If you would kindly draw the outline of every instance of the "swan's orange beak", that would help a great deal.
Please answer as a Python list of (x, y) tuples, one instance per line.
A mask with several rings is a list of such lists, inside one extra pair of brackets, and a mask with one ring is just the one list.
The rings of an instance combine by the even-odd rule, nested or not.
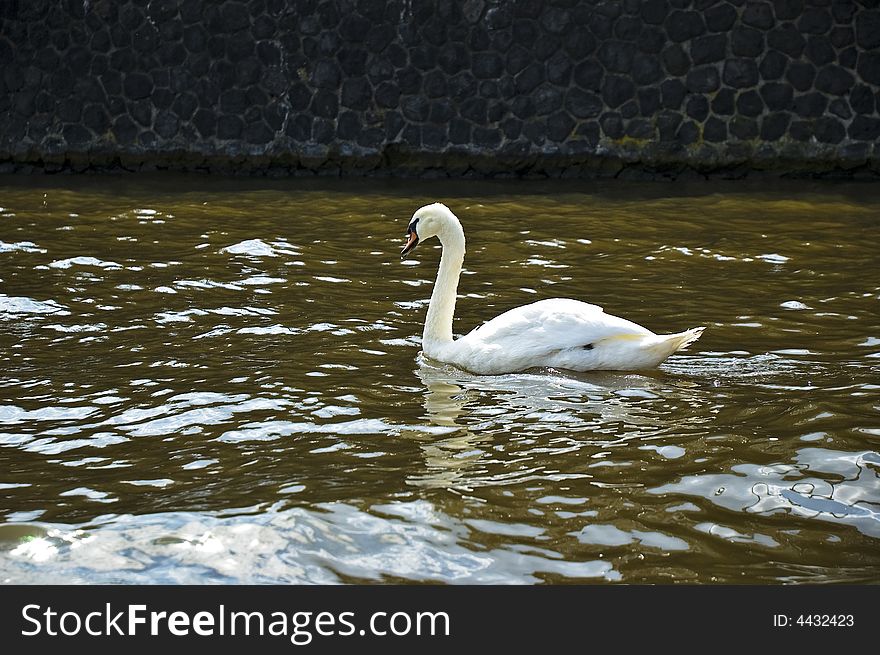
[(419, 241), (419, 237), (414, 229), (411, 228), (407, 230), (407, 241), (402, 249), (400, 255), (402, 259), (417, 246)]

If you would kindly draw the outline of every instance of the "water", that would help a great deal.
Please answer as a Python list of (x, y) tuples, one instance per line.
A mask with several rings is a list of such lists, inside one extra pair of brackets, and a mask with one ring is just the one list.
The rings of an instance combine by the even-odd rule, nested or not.
[[(876, 186), (823, 183), (594, 184), (259, 181), (159, 176), (0, 179), (0, 580), (7, 583), (273, 583), (400, 582), (499, 583), (880, 582), (880, 304), (880, 195)], [(539, 371), (481, 378), (419, 357), (419, 337), (439, 255), (435, 240), (401, 263), (398, 254), (408, 220), (418, 205), (445, 200), (464, 222), (469, 243), (454, 330), (461, 334), (510, 307), (553, 296), (579, 297), (662, 333), (708, 325), (702, 340), (654, 371), (634, 373)]]

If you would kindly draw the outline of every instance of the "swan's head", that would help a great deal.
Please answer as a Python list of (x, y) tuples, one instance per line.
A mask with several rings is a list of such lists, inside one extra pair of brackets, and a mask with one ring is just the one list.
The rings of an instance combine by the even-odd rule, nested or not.
[(462, 227), (457, 217), (443, 203), (434, 203), (419, 208), (414, 214), (408, 226), (406, 236), (406, 242), (401, 251), (401, 259), (412, 251), (420, 242), (435, 236), (442, 237), (451, 232), (463, 235)]

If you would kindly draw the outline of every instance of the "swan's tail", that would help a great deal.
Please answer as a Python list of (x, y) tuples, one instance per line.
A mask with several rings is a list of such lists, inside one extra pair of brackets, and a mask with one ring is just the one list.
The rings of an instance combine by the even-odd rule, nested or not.
[(683, 332), (669, 335), (664, 335), (664, 343), (669, 349), (670, 354), (684, 349), (696, 341), (702, 334), (706, 326), (701, 326), (690, 329)]

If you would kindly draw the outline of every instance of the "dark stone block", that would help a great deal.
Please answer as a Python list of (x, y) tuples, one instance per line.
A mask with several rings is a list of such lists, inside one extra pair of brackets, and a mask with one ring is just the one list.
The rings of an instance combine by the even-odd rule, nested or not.
[(760, 75), (763, 80), (776, 80), (782, 77), (788, 61), (786, 57), (777, 51), (771, 49), (762, 60), (759, 69)]
[(216, 134), (218, 139), (229, 140), (240, 138), (244, 128), (244, 124), (238, 116), (232, 115), (221, 115), (217, 122)]
[(341, 112), (337, 121), (336, 134), (339, 139), (349, 141), (356, 141), (357, 138), (361, 131), (361, 121), (356, 113), (348, 111)]
[(832, 23), (832, 18), (829, 9), (825, 7), (809, 7), (804, 10), (797, 22), (797, 26), (800, 31), (805, 34), (825, 34), (831, 29)]
[(839, 53), (837, 63), (844, 68), (855, 69), (858, 61), (858, 50), (854, 47), (849, 47)]
[(713, 32), (726, 32), (733, 26), (737, 18), (737, 12), (733, 7), (726, 3), (719, 3), (705, 10), (705, 21), (708, 29)]
[(396, 31), (392, 25), (386, 24), (379, 24), (372, 27), (366, 35), (365, 44), (368, 51), (374, 54), (381, 54), (385, 49), (397, 36)]
[(774, 23), (773, 9), (767, 2), (748, 2), (745, 7), (742, 13), (742, 23), (762, 30), (766, 30), (772, 27)]
[(601, 136), (601, 131), (599, 123), (596, 121), (589, 121), (591, 122), (582, 123), (577, 126), (575, 130), (575, 134), (593, 146), (597, 145)]
[[(424, 125), (422, 128), (422, 141), (424, 146), (432, 150), (442, 150), (448, 144), (448, 133), (446, 125)], [(375, 145), (377, 146), (381, 145), (381, 140)]]
[(706, 31), (706, 26), (700, 13), (693, 11), (672, 11), (665, 22), (667, 35), (672, 42), (680, 43), (692, 39), (705, 33)]
[(305, 114), (298, 114), (290, 119), (285, 128), (285, 134), (296, 142), (301, 143), (307, 142), (312, 140), (313, 117)]
[(635, 42), (640, 35), (643, 23), (640, 19), (632, 16), (623, 16), (614, 23), (614, 35), (619, 39), (624, 41)]
[(387, 108), (395, 108), (398, 106), (401, 92), (398, 86), (394, 82), (385, 81), (378, 85), (375, 90), (375, 101), (380, 107)]
[(875, 141), (880, 139), (880, 119), (859, 115), (857, 115), (850, 124), (848, 131), (850, 138), (859, 141)]
[(587, 60), (577, 65), (574, 71), (574, 82), (580, 87), (585, 90), (596, 91), (600, 90), (604, 72), (601, 66), (596, 62), (591, 60)]
[(661, 56), (664, 65), (668, 73), (673, 76), (682, 76), (686, 74), (690, 68), (691, 64), (690, 60), (687, 54), (679, 44), (674, 44), (665, 48)]
[(544, 67), (538, 64), (531, 64), (515, 76), (515, 81), (517, 92), (525, 94), (529, 93), (545, 80), (545, 76)]
[(240, 114), (244, 112), (248, 106), (246, 94), (244, 90), (240, 89), (232, 89), (223, 93), (220, 98), (220, 108), (224, 113), (233, 114)]
[(870, 52), (860, 52), (858, 59), (857, 71), (864, 81), (876, 86), (880, 86), (880, 51), (874, 51)]
[(493, 80), (486, 80), (479, 83), (479, 96), (489, 99), (496, 99), (500, 97), (500, 91), (499, 84)]
[(481, 25), (476, 25), (471, 28), (467, 43), (472, 52), (479, 52), (487, 50), (491, 47), (491, 40), (487, 30)]
[(762, 140), (769, 141), (776, 141), (780, 139), (785, 135), (791, 120), (791, 115), (783, 111), (766, 115), (761, 122), (761, 130), (760, 135)]
[(547, 136), (551, 141), (562, 142), (569, 138), (576, 122), (564, 112), (557, 112), (549, 117), (547, 124)]
[(862, 10), (857, 13), (855, 21), (855, 32), (858, 45), (867, 50), (874, 49), (880, 47), (880, 11), (872, 10)]
[(540, 32), (538, 26), (531, 21), (519, 20), (514, 23), (513, 32), (514, 42), (525, 48), (531, 48), (537, 42)]
[(169, 89), (165, 88), (161, 88), (155, 90), (151, 97), (151, 102), (156, 109), (166, 110), (170, 108), (176, 96), (176, 94)]
[(640, 115), (644, 117), (653, 117), (660, 108), (661, 104), (660, 93), (659, 88), (655, 87), (645, 87), (639, 89), (637, 93)]
[(811, 64), (806, 62), (794, 61), (789, 64), (786, 78), (797, 91), (807, 91), (812, 87), (816, 74), (816, 68)]
[(169, 111), (161, 111), (157, 113), (154, 123), (154, 130), (156, 134), (164, 139), (171, 139), (177, 134), (179, 127), (179, 121), (176, 115)]
[(128, 107), (128, 113), (135, 121), (144, 127), (152, 127), (153, 109), (150, 102), (146, 100), (138, 100), (130, 103)]
[(572, 26), (571, 15), (567, 10), (555, 7), (550, 7), (543, 12), (540, 20), (542, 25), (546, 31), (552, 34), (561, 35), (566, 33)]
[(421, 91), (422, 77), (421, 72), (413, 68), (406, 68), (398, 71), (396, 77), (398, 86), (402, 94), (416, 94)]
[(602, 112), (603, 106), (602, 99), (594, 93), (575, 88), (570, 90), (566, 96), (565, 105), (569, 112), (577, 118), (594, 118)]
[(725, 61), (723, 72), (723, 80), (726, 85), (736, 88), (746, 88), (756, 85), (758, 81), (758, 68), (753, 59), (729, 59)]
[(62, 131), (64, 139), (69, 146), (76, 148), (88, 145), (94, 137), (92, 133), (82, 125), (74, 123), (65, 125)]
[(461, 106), (460, 115), (464, 118), (476, 124), (484, 125), (487, 121), (488, 104), (485, 99), (477, 97), (472, 97), (465, 100)]
[(632, 78), (638, 86), (645, 86), (652, 85), (658, 81), (663, 77), (663, 72), (657, 57), (640, 53), (636, 53), (633, 59), (631, 72)]
[(623, 121), (619, 114), (610, 113), (602, 116), (599, 121), (603, 133), (610, 139), (619, 139), (625, 137), (625, 126)]
[(536, 145), (540, 146), (544, 144), (546, 140), (546, 124), (542, 121), (528, 121), (523, 126), (523, 135), (527, 140)]
[(760, 91), (761, 96), (764, 102), (771, 111), (788, 110), (792, 108), (793, 92), (791, 85), (782, 83), (771, 82), (761, 86)]
[(662, 25), (667, 16), (669, 11), (669, 6), (667, 0), (645, 0), (641, 5), (640, 14), (645, 23), (656, 25)]
[(536, 115), (541, 116), (545, 116), (550, 114), (561, 108), (563, 100), (562, 92), (558, 88), (548, 84), (544, 84), (535, 91), (534, 96)]
[(855, 33), (852, 27), (848, 26), (837, 26), (832, 29), (830, 35), (830, 41), (835, 48), (840, 48), (855, 44)]
[(802, 34), (792, 24), (787, 24), (776, 27), (767, 34), (767, 41), (769, 46), (784, 53), (793, 58), (800, 57), (805, 47), (806, 41)]
[(726, 57), (727, 51), (727, 33), (709, 35), (697, 38), (691, 43), (690, 52), (694, 65), (706, 64), (721, 61)]
[(419, 122), (423, 122), (428, 119), (430, 112), (430, 101), (424, 96), (420, 94), (416, 95), (405, 96), (401, 103), (401, 109), (404, 117), (411, 121)]
[(743, 116), (752, 117), (757, 117), (763, 112), (764, 104), (760, 95), (754, 90), (749, 90), (741, 93), (737, 98), (736, 105), (737, 112)]
[(81, 121), (83, 106), (81, 98), (75, 97), (67, 97), (58, 101), (58, 116), (61, 121), (67, 123), (77, 123)]
[(514, 76), (528, 66), (533, 61), (532, 53), (527, 49), (520, 46), (514, 46), (507, 54), (506, 71)]
[(432, 98), (439, 98), (447, 95), (447, 88), (446, 77), (437, 69), (426, 74), (423, 83), (423, 88), (427, 97)]
[(686, 114), (691, 118), (699, 122), (703, 122), (709, 116), (709, 103), (707, 98), (701, 95), (689, 96), (686, 105)]
[(311, 78), (312, 82), (317, 88), (326, 89), (337, 89), (341, 80), (341, 72), (339, 67), (335, 61), (327, 59), (316, 62)]
[(477, 81), (470, 73), (465, 71), (453, 77), (448, 80), (449, 86), (449, 94), (452, 99), (460, 102), (473, 96), (477, 93)]
[(694, 122), (689, 120), (683, 122), (676, 133), (675, 140), (679, 143), (686, 146), (696, 143), (700, 138), (700, 127)]
[(848, 92), (855, 82), (853, 75), (846, 69), (839, 66), (829, 65), (820, 70), (816, 77), (815, 84), (816, 89), (829, 94), (838, 95), (842, 95)]
[(501, 144), (503, 137), (501, 130), (497, 128), (474, 127), (472, 132), (473, 136), (473, 144), (478, 147), (493, 150), (497, 149)]
[(299, 83), (293, 83), (289, 89), (288, 94), (288, 103), (292, 110), (299, 112), (306, 110), (311, 102), (312, 98), (312, 92), (305, 84)]
[(127, 73), (125, 77), (123, 85), (125, 94), (129, 99), (136, 100), (149, 97), (153, 90), (153, 83), (150, 77), (142, 73)]
[(734, 113), (735, 99), (735, 93), (732, 89), (726, 88), (721, 88), (711, 102), (712, 113), (719, 115), (730, 115)]
[(546, 35), (536, 43), (533, 49), (535, 57), (540, 61), (544, 61), (550, 57), (561, 49), (561, 41), (559, 37), (551, 35)]
[(732, 52), (735, 56), (746, 57), (756, 57), (764, 52), (764, 47), (763, 32), (749, 28), (738, 28), (733, 30), (732, 34), (731, 45)]
[(500, 76), (504, 68), (504, 62), (499, 54), (492, 52), (478, 53), (473, 55), (472, 73), (479, 79), (494, 79)]
[(431, 103), (429, 121), (440, 124), (444, 124), (450, 121), (453, 117), (457, 115), (458, 108), (447, 98), (441, 98)]
[(703, 139), (708, 142), (715, 143), (724, 143), (727, 139), (727, 126), (725, 122), (712, 115), (706, 122), (703, 128)]
[(868, 115), (873, 113), (875, 108), (874, 95), (871, 89), (865, 85), (857, 85), (851, 90), (849, 98), (850, 106), (856, 113)]
[(813, 125), (812, 121), (795, 120), (791, 124), (789, 130), (789, 136), (793, 139), (798, 141), (807, 142), (814, 136)]
[(471, 127), (470, 123), (462, 119), (453, 119), (449, 125), (449, 139), (452, 144), (469, 144), (471, 141)]
[(611, 40), (603, 43), (599, 49), (599, 58), (606, 70), (610, 72), (625, 73), (630, 72), (632, 65), (634, 50), (631, 44), (620, 41)]
[(659, 137), (661, 142), (671, 142), (675, 141), (678, 128), (683, 119), (681, 115), (677, 113), (668, 111), (663, 111), (656, 117), (656, 124)]
[(546, 66), (547, 77), (550, 82), (564, 87), (568, 86), (571, 79), (573, 66), (570, 57), (563, 52), (561, 50), (547, 61)]
[(666, 37), (663, 31), (658, 28), (648, 27), (643, 30), (637, 43), (635, 44), (641, 52), (648, 54), (655, 55), (659, 54), (667, 43)]
[(630, 119), (636, 117), (639, 113), (639, 109), (638, 104), (636, 100), (629, 100), (620, 107), (619, 110), (620, 115), (625, 119)]
[(716, 68), (711, 66), (696, 67), (688, 73), (686, 80), (686, 86), (689, 91), (695, 93), (710, 93), (716, 91), (720, 85), (720, 80), (718, 72)]
[(855, 3), (851, 0), (838, 0), (831, 3), (831, 9), (834, 20), (839, 23), (848, 23), (852, 20), (853, 16), (857, 10)]
[(465, 47), (460, 44), (448, 44), (439, 50), (437, 57), (438, 64), (443, 71), (448, 75), (454, 75), (466, 69), (470, 66), (470, 55)]
[(588, 25), (589, 29), (596, 38), (600, 41), (606, 40), (612, 36), (613, 32), (613, 20), (598, 13), (594, 13), (589, 17)]
[(338, 98), (334, 92), (322, 89), (316, 92), (312, 100), (311, 109), (315, 116), (329, 119), (337, 117), (339, 106)]
[(677, 79), (670, 79), (664, 81), (661, 85), (661, 102), (663, 107), (667, 109), (679, 109), (684, 98), (686, 91), (684, 83)]
[(734, 116), (730, 121), (728, 126), (730, 134), (734, 137), (740, 140), (749, 140), (757, 138), (759, 133), (757, 121), (753, 119), (740, 116)]
[(386, 138), (389, 142), (396, 141), (406, 123), (402, 115), (396, 111), (390, 111), (384, 113), (384, 127)]
[(827, 98), (822, 94), (818, 92), (811, 92), (809, 93), (795, 97), (793, 101), (793, 109), (794, 113), (803, 118), (816, 118), (823, 115), (827, 106), (828, 102)]
[(343, 40), (353, 43), (359, 43), (363, 42), (369, 33), (372, 26), (371, 22), (365, 18), (355, 13), (350, 13), (342, 19), (338, 27), (339, 33)]
[[(339, 51), (336, 58), (344, 74), (343, 79), (348, 77), (364, 75), (366, 72), (366, 63), (369, 57), (367, 52), (355, 47), (343, 46)], [(267, 62), (261, 55), (260, 59), (265, 63)], [(272, 53), (281, 54), (276, 51)], [(258, 55), (259, 53), (259, 44), (258, 46)]]
[(618, 107), (628, 100), (634, 98), (635, 94), (635, 86), (632, 81), (627, 78), (616, 75), (607, 75), (602, 88), (602, 96), (607, 106), (613, 108)]
[(845, 100), (841, 98), (835, 98), (829, 105), (829, 112), (842, 119), (847, 120), (851, 118), (853, 114), (849, 106)]
[(633, 119), (626, 124), (626, 136), (634, 139), (645, 140), (652, 139), (655, 135), (654, 127), (650, 121), (643, 119)]
[(132, 120), (128, 116), (124, 115), (114, 120), (111, 130), (114, 137), (117, 143), (123, 145), (129, 145), (135, 143), (138, 132), (138, 128)]
[(820, 66), (832, 62), (835, 57), (835, 53), (829, 38), (825, 36), (809, 36), (805, 50), (806, 57), (815, 65)]
[(774, 9), (775, 15), (778, 20), (795, 19), (803, 12), (803, 0), (773, 0)]
[(566, 35), (563, 46), (566, 53), (575, 60), (582, 60), (586, 57), (594, 52), (597, 46), (595, 38), (587, 31), (582, 29), (576, 29)]
[(846, 137), (846, 130), (839, 120), (827, 117), (817, 119), (814, 128), (814, 132), (816, 139), (820, 142), (834, 144), (840, 143)]
[(335, 129), (334, 122), (331, 120), (323, 118), (315, 118), (312, 125), (312, 133), (313, 139), (316, 143), (324, 145), (329, 145), (333, 143), (335, 139)]
[(513, 140), (518, 139), (522, 132), (522, 122), (514, 118), (509, 118), (501, 123), (500, 127), (506, 139)]

